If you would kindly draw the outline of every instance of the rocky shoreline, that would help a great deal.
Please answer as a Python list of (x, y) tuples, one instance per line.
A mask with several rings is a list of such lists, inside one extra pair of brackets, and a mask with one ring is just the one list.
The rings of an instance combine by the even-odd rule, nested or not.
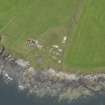
[(39, 97), (49, 96), (52, 97), (58, 97), (59, 100), (68, 99), (68, 100), (72, 100), (77, 99), (81, 97), (85, 97), (92, 96), (103, 93), (105, 92), (105, 75), (104, 73), (96, 74), (87, 74), (87, 75), (72, 73), (70, 74), (62, 72), (63, 71), (59, 72), (58, 71), (53, 69), (54, 68), (49, 68), (45, 70), (42, 70), (40, 71), (33, 68), (28, 61), (24, 61), (23, 59), (17, 59), (10, 54), (2, 47), (0, 50), (0, 79), (3, 79), (7, 85), (8, 84), (11, 82), (15, 82), (17, 85), (19, 90), (23, 90), (27, 89), (28, 90), (28, 94), (34, 94)]

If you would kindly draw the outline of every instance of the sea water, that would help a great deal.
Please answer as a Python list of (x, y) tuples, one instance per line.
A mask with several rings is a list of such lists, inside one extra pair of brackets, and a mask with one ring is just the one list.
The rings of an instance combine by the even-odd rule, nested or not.
[(96, 96), (92, 97), (86, 97), (82, 98), (72, 101), (63, 100), (60, 102), (58, 101), (58, 97), (50, 98), (52, 97), (46, 97), (40, 98), (33, 95), (30, 95), (30, 96), (25, 93), (28, 93), (24, 91), (24, 92), (16, 88), (18, 87), (12, 84), (8, 85), (3, 84), (5, 83), (0, 83), (0, 105), (105, 105), (105, 95), (104, 93), (100, 95), (98, 93)]

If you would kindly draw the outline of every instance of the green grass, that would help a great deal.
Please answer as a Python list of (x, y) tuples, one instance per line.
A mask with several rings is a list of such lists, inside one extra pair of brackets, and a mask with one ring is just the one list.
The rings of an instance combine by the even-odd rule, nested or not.
[[(51, 67), (59, 69), (66, 69), (66, 68), (70, 70), (72, 69), (77, 71), (79, 70), (82, 72), (93, 71), (93, 72), (98, 70), (99, 69), (104, 69), (105, 67), (105, 11), (104, 13), (105, 7), (105, 1), (103, 0), (49, 0), (0, 0), (0, 33), (3, 37), (3, 41), (2, 42), (5, 46), (13, 55), (30, 61), (32, 65), (36, 67), (37, 68), (42, 68)], [(52, 59), (52, 55), (49, 52), (50, 49), (52, 45), (58, 45), (65, 51), (56, 59), (60, 59), (64, 61), (62, 62), (64, 63), (58, 64), (58, 60), (56, 60)], [(44, 46), (41, 50), (29, 48), (26, 45), (26, 41), (31, 38), (38, 41)], [(69, 38), (69, 39), (66, 45), (62, 45), (61, 42), (63, 38), (66, 34)], [(39, 60), (37, 59), (41, 58), (43, 62), (42, 64), (39, 64), (37, 60)], [(81, 15), (80, 15), (80, 11), (82, 11)], [(83, 8), (82, 4), (84, 4)]]
[[(80, 20), (76, 30), (74, 34), (72, 35), (71, 40), (73, 41), (70, 41), (69, 47), (67, 51), (67, 54), (65, 58), (65, 64), (70, 68), (81, 69), (83, 71), (85, 68), (87, 72), (88, 71), (92, 71), (92, 69), (96, 68), (96, 70), (98, 70), (97, 68), (104, 68), (105, 66), (105, 0), (87, 0), (86, 5), (83, 12)], [(95, 71), (94, 69), (93, 71)]]
[[(8, 50), (15, 55), (15, 56), (24, 58), (24, 59), (28, 60), (35, 66), (39, 66), (36, 62), (37, 56), (41, 56), (44, 60), (42, 65), (41, 66), (43, 67), (50, 66), (54, 65), (55, 67), (58, 66), (57, 62), (51, 59), (51, 57), (48, 52), (48, 49), (52, 46), (50, 45), (56, 44), (60, 45), (61, 41), (61, 37), (62, 39), (64, 35), (67, 34), (67, 27), (69, 23), (71, 20), (72, 15), (76, 10), (76, 8), (79, 2), (79, 0), (0, 0), (0, 32), (3, 37), (4, 35), (4, 39), (3, 43)], [(26, 44), (26, 40), (31, 38), (36, 39), (37, 39), (43, 44), (45, 48), (40, 51), (36, 49), (33, 49), (27, 48)]]

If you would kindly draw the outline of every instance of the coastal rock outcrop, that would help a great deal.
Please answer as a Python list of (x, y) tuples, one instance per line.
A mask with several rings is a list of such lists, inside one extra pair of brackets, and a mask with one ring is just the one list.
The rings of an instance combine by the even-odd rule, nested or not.
[(18, 59), (14, 57), (5, 50), (5, 48), (1, 48), (0, 51), (0, 79), (3, 79), (7, 84), (14, 81), (17, 85), (20, 90), (24, 90), (26, 89), (28, 90), (28, 94), (34, 94), (40, 97), (48, 96), (53, 97), (58, 97), (59, 100), (66, 99), (71, 100), (76, 99), (80, 97), (84, 97), (91, 96), (105, 92), (105, 74), (87, 74), (87, 75), (72, 73), (65, 73), (62, 71), (60, 72), (51, 68), (46, 68), (46, 70), (37, 70), (32, 67), (31, 66), (29, 62), (22, 59)]

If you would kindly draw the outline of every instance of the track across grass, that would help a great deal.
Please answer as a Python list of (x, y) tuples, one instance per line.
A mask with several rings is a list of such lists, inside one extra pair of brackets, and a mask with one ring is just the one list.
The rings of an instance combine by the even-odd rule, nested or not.
[(65, 61), (68, 67), (76, 70), (78, 69), (84, 72), (89, 72), (93, 70), (94, 71), (100, 70), (105, 68), (105, 11), (104, 13), (105, 7), (105, 1), (103, 0), (97, 1), (99, 0), (87, 0), (86, 3), (86, 5), (83, 13), (78, 24), (78, 26), (74, 34), (72, 36), (74, 37), (71, 37), (70, 46), (67, 51), (68, 54), (66, 54)]
[[(13, 54), (18, 57), (21, 57), (25, 59), (30, 61), (34, 66), (39, 68), (41, 65), (41, 68), (48, 67), (61, 67), (62, 64), (58, 64), (58, 62), (62, 62), (60, 60), (62, 60), (63, 53), (60, 55), (58, 56), (57, 54), (57, 58), (51, 54), (54, 53), (58, 54), (58, 52), (54, 52), (54, 51), (50, 54), (49, 51), (50, 51), (53, 45), (57, 45), (61, 48), (59, 50), (64, 48), (64, 45), (61, 44), (61, 42), (64, 36), (67, 35), (68, 26), (69, 22), (73, 19), (71, 19), (74, 13), (75, 12), (76, 12), (78, 4), (79, 4), (80, 0), (41, 0), (43, 1), (37, 0), (4, 0), (0, 0), (0, 33), (3, 37), (3, 43), (8, 50)], [(30, 39), (31, 39), (39, 42), (43, 47), (42, 49), (30, 48), (26, 46), (26, 42)], [(53, 49), (56, 50), (58, 49)], [(40, 65), (39, 63), (40, 61)]]
[[(104, 70), (105, 66), (105, 11), (104, 13), (105, 5), (105, 1), (103, 0), (48, 0), (42, 0), (44, 1), (38, 0), (0, 0), (0, 34), (2, 37), (2, 43), (6, 48), (10, 52), (15, 56), (23, 58), (31, 62), (32, 65), (36, 68), (40, 69), (44, 68), (51, 67), (59, 69), (63, 69), (64, 67), (64, 70), (69, 69), (69, 70), (73, 69), (73, 71), (88, 72), (97, 71), (100, 69)], [(27, 47), (27, 40), (32, 42), (31, 44), (35, 43), (33, 44), (35, 45), (28, 45)], [(65, 41), (67, 37), (67, 42), (64, 43), (64, 39)]]

